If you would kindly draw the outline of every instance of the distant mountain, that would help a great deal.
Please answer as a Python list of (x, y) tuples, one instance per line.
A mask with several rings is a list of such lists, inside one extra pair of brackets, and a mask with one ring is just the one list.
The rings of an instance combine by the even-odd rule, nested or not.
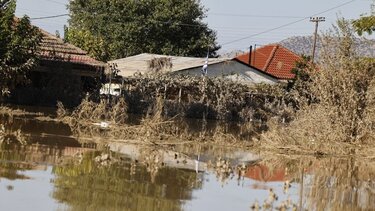
[(222, 58), (234, 58), (247, 52), (240, 50), (234, 50), (232, 51), (226, 52), (220, 55), (219, 57)]
[[(311, 55), (312, 51), (313, 41), (313, 37), (311, 36), (294, 36), (289, 38), (285, 39), (280, 42), (279, 43), (283, 46), (289, 49), (298, 54), (300, 54)], [(357, 38), (355, 42), (356, 49), (359, 55), (366, 57), (371, 57), (375, 58), (375, 40), (366, 40)], [(321, 47), (321, 43), (319, 39), (318, 38), (316, 52), (318, 58), (319, 56), (319, 50)]]

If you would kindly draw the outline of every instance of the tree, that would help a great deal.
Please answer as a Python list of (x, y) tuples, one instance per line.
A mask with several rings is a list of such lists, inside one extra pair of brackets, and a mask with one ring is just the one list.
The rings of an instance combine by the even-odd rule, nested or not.
[(369, 34), (372, 34), (373, 31), (375, 31), (375, 4), (374, 2), (370, 15), (362, 15), (361, 18), (358, 19), (353, 21), (353, 25), (355, 28), (356, 32), (360, 35), (361, 35), (365, 32)]
[(202, 22), (206, 11), (199, 1), (195, 0), (145, 0), (141, 1), (135, 0), (76, 0), (70, 2), (69, 8), (71, 13), (71, 18), (69, 21), (69, 27), (66, 31), (65, 40), (78, 46), (85, 50), (98, 59), (105, 61), (130, 56), (141, 53), (148, 53), (165, 54), (183, 56), (189, 56), (206, 57), (208, 49), (211, 57), (216, 56), (216, 51), (221, 47), (216, 44), (216, 32), (208, 28), (208, 25)]
[(9, 91), (17, 85), (26, 81), (26, 73), (35, 65), (36, 57), (36, 53), (41, 37), (39, 30), (31, 25), (28, 17), (24, 17), (19, 19), (14, 16), (16, 5), (16, 0), (0, 0), (0, 96), (3, 96), (9, 93)]

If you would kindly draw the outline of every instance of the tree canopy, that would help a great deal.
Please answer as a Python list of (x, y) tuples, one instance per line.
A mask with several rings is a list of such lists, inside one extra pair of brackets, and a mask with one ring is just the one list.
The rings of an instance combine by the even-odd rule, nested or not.
[(34, 66), (36, 58), (36, 53), (41, 37), (39, 30), (31, 25), (28, 17), (16, 18), (14, 14), (16, 6), (16, 0), (0, 0), (0, 96), (7, 94), (13, 88), (20, 83), (25, 82), (26, 78), (26, 73)]
[(369, 34), (372, 34), (373, 31), (375, 31), (375, 0), (374, 3), (372, 6), (372, 10), (370, 14), (368, 15), (362, 15), (361, 18), (358, 19), (353, 21), (353, 24), (357, 33), (360, 35), (361, 35), (365, 32)]
[(220, 48), (216, 41), (216, 32), (212, 30), (202, 21), (205, 16), (205, 9), (198, 0), (76, 0), (70, 2), (69, 6), (71, 17), (69, 21), (69, 27), (65, 31), (65, 40), (82, 48), (98, 59), (105, 61), (135, 55), (141, 53), (148, 53), (165, 54), (181, 56), (189, 56), (206, 57), (208, 49), (211, 56), (216, 56), (216, 51)]

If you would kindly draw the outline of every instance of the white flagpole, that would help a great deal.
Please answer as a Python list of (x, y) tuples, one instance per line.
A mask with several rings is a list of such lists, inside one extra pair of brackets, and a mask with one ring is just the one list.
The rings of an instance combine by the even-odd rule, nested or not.
[(206, 60), (202, 68), (202, 76), (207, 76), (208, 64), (209, 50), (209, 48), (207, 52)]

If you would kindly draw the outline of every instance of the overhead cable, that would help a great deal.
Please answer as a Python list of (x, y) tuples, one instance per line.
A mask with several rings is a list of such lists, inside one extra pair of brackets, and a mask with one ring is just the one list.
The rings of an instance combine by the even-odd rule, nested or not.
[(47, 19), (56, 18), (60, 17), (69, 16), (69, 14), (59, 14), (61, 15), (47, 16), (34, 18), (30, 18), (30, 20), (36, 20)]
[(244, 37), (234, 40), (227, 42), (222, 44), (222, 46), (230, 44), (244, 40), (257, 36), (263, 34), (283, 28), (287, 26), (288, 26), (304, 21), (308, 19), (312, 16), (316, 16), (333, 10), (349, 4), (354, 2), (357, 0), (352, 0), (347, 2), (346, 2), (337, 6), (333, 7), (318, 13), (312, 15), (308, 17), (305, 17), (295, 21), (273, 28), (257, 33)]

